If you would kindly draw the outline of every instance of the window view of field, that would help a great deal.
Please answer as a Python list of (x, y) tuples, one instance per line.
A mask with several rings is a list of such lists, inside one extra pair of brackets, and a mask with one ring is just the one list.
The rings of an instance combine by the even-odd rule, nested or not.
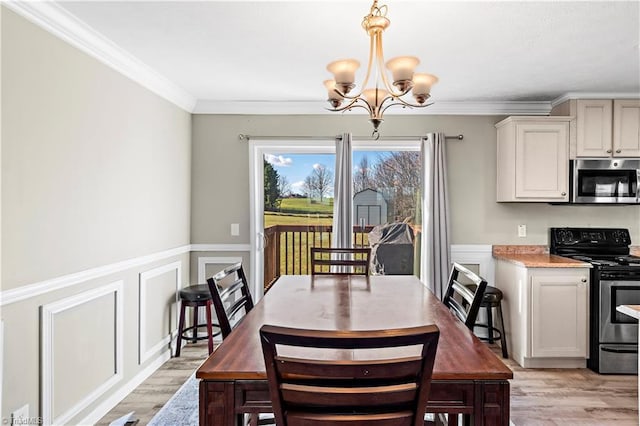
[[(309, 252), (311, 247), (330, 247), (333, 218), (333, 197), (335, 156), (331, 154), (266, 154), (264, 161), (265, 287), (284, 274), (309, 274)], [(420, 230), (418, 215), (421, 164), (419, 152), (399, 151), (376, 152), (368, 151), (353, 151), (353, 214), (352, 223), (354, 228), (353, 247), (370, 247), (369, 234), (375, 226), (378, 231), (387, 224), (398, 224), (393, 228), (403, 227), (407, 240), (403, 246), (384, 247), (380, 243), (378, 260), (384, 252), (390, 261), (404, 250), (402, 262), (406, 274), (416, 273), (413, 260), (415, 248), (414, 237)], [(384, 265), (373, 272), (382, 273), (390, 269)], [(376, 238), (385, 233), (376, 232)]]

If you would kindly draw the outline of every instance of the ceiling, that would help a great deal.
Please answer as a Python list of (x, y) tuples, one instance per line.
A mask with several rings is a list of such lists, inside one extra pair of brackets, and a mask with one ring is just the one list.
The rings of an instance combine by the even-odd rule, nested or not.
[[(300, 1), (203, 1), (159, 2), (67, 1), (49, 4), (67, 20), (57, 25), (78, 28), (134, 59), (149, 71), (173, 85), (173, 90), (196, 101), (192, 110), (198, 112), (323, 112), (326, 96), (322, 81), (330, 77), (325, 65), (333, 60), (353, 57), (366, 65), (369, 39), (359, 24), (371, 7), (369, 1)], [(384, 35), (385, 58), (413, 54), (421, 59), (420, 71), (436, 74), (441, 80), (431, 91), (434, 103), (451, 106), (507, 104), (549, 108), (550, 103), (568, 97), (586, 96), (621, 97), (640, 96), (640, 1), (597, 2), (553, 1), (474, 1), (470, 2), (387, 0), (388, 16), (392, 23)]]

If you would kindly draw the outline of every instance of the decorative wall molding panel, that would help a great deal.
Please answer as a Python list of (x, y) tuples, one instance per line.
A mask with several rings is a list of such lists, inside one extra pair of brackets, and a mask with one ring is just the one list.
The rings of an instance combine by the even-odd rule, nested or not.
[(479, 266), (479, 275), (486, 279), (490, 287), (495, 281), (495, 269), (491, 245), (451, 245), (451, 261), (463, 264), (471, 264)]
[(207, 279), (206, 272), (206, 266), (212, 264), (224, 264), (229, 265), (244, 261), (241, 257), (198, 257), (198, 279), (197, 284), (205, 284)]
[(91, 425), (95, 424), (99, 421), (110, 411), (128, 395), (133, 391), (149, 377), (171, 357), (171, 351), (167, 350), (161, 354), (151, 363), (130, 380), (122, 386), (101, 403), (86, 417), (77, 423), (81, 425)]
[(171, 332), (150, 347), (146, 337), (147, 325), (147, 309), (146, 305), (148, 281), (153, 278), (171, 271), (176, 271), (175, 294), (176, 308), (178, 305), (178, 295), (179, 291), (182, 287), (182, 262), (179, 261), (148, 270), (139, 274), (139, 308), (138, 312), (139, 316), (139, 364), (143, 364), (172, 342), (173, 335), (178, 331), (172, 328)]
[[(41, 397), (43, 424), (66, 424), (75, 416), (95, 401), (122, 379), (123, 375), (124, 338), (123, 289), (123, 281), (117, 281), (110, 284), (47, 304), (41, 306), (41, 374), (42, 378)], [(56, 336), (55, 319), (56, 315), (113, 293), (115, 306), (114, 318), (116, 336), (105, 336), (100, 333), (95, 333), (96, 336), (115, 340), (114, 357), (115, 361), (114, 374), (107, 380), (79, 401), (72, 407), (54, 418), (54, 373), (54, 344)]]
[(4, 291), (0, 292), (0, 306), (3, 306), (54, 291), (62, 289), (88, 281), (106, 276), (139, 266), (144, 265), (178, 255), (190, 252), (190, 244), (179, 247), (114, 263), (67, 275)]

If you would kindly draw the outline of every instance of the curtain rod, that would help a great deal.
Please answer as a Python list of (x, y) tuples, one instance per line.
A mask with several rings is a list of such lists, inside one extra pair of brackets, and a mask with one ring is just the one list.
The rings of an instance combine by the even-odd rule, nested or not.
[[(275, 139), (284, 140), (331, 140), (340, 137), (340, 135), (334, 136), (258, 136), (253, 136), (246, 134), (239, 134), (238, 136), (240, 140), (246, 141), (253, 140), (271, 140)], [(426, 136), (422, 135), (420, 136), (403, 136), (381, 137), (377, 139), (382, 141), (387, 140), (391, 141), (396, 140), (401, 140), (403, 141), (411, 139), (421, 139)], [(463, 140), (464, 136), (462, 133), (457, 135), (446, 135), (444, 139), (450, 139)], [(353, 136), (352, 140), (371, 140), (371, 137), (357, 137)]]

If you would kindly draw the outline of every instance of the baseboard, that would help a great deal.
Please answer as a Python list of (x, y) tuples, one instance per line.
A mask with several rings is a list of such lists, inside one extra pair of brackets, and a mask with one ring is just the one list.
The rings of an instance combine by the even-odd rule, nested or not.
[(586, 368), (586, 358), (524, 358), (522, 365), (522, 367), (527, 368), (563, 368), (567, 369), (574, 368)]
[(101, 403), (86, 417), (77, 424), (81, 425), (94, 425), (120, 402), (140, 385), (168, 360), (171, 358), (171, 351), (168, 350), (163, 352), (151, 363), (109, 397)]

